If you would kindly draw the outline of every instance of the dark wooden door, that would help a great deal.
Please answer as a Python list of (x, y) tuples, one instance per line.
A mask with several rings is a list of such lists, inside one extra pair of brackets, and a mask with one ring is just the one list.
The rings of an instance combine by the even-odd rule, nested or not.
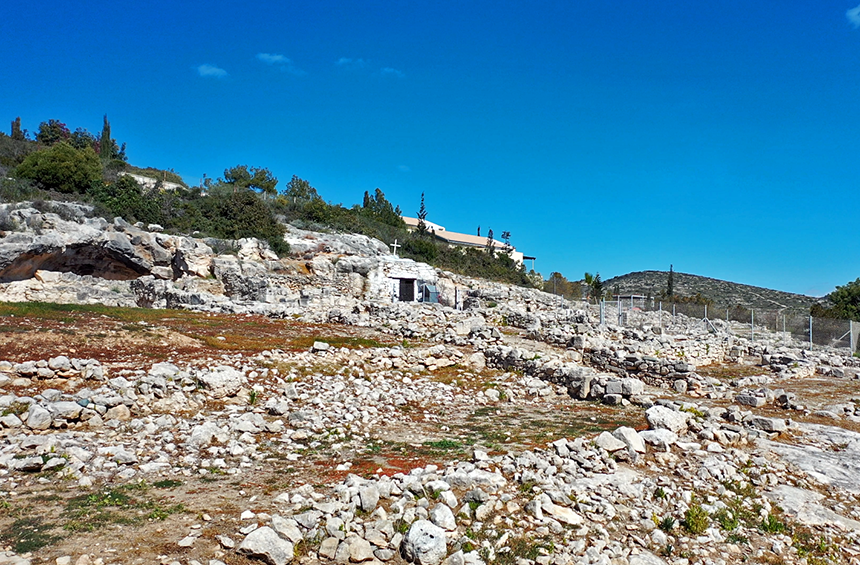
[(399, 300), (404, 302), (407, 301), (412, 302), (415, 298), (414, 290), (414, 286), (415, 279), (400, 279), (399, 296)]

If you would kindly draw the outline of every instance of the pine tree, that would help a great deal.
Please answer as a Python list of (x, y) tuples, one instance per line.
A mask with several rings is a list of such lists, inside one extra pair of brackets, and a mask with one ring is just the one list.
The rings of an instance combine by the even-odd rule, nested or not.
[(494, 248), (493, 231), (490, 227), (488, 230), (486, 245), (486, 252), (489, 254), (494, 255)]
[(427, 227), (425, 221), (427, 214), (425, 203), (425, 197), (422, 191), (421, 198), (420, 207), (417, 216), (418, 220), (417, 231), (418, 235), (422, 237), (427, 234)]

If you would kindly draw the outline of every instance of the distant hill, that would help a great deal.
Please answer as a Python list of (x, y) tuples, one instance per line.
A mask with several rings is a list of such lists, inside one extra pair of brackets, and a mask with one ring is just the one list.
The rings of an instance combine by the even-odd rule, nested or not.
[[(694, 296), (698, 294), (713, 301), (717, 307), (728, 307), (739, 305), (746, 308), (765, 309), (786, 309), (808, 311), (812, 304), (821, 300), (818, 298), (721, 280), (697, 275), (674, 272), (674, 291), (677, 296)], [(658, 296), (666, 290), (668, 275), (668, 271), (642, 271), (627, 274), (609, 279), (605, 281), (605, 288), (613, 294), (617, 292), (623, 295), (636, 294)]]

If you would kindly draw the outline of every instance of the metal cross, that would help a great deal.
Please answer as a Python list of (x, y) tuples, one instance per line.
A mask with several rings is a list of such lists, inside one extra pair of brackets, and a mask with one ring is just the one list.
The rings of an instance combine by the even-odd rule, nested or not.
[(397, 243), (397, 239), (395, 239), (394, 243), (389, 245), (393, 248), (394, 252), (394, 255), (397, 256), (397, 249), (402, 246)]

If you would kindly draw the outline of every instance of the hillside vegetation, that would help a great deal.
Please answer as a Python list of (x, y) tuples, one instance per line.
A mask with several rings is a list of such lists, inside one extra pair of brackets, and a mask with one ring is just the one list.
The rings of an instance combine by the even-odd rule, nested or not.
[[(456, 272), (530, 287), (540, 276), (530, 275), (506, 253), (498, 252), (489, 245), (484, 249), (466, 249), (448, 246), (428, 233), (410, 233), (401, 217), (401, 209), (388, 201), (380, 188), (364, 192), (363, 203), (350, 206), (325, 201), (308, 181), (295, 176), (279, 191), (279, 181), (267, 168), (238, 165), (225, 169), (221, 178), (205, 180), (202, 186), (189, 188), (173, 170), (135, 167), (127, 162), (126, 145), (111, 138), (111, 127), (106, 115), (102, 132), (96, 136), (81, 128), (74, 131), (58, 120), (43, 122), (34, 136), (21, 129), (20, 119), (12, 120), (11, 136), (0, 133), (0, 203), (30, 200), (75, 200), (94, 204), (97, 214), (109, 218), (118, 216), (128, 221), (160, 225), (168, 233), (208, 236), (227, 240), (254, 237), (268, 242), (272, 250), (282, 256), (290, 252), (283, 236), (285, 222), (312, 229), (362, 234), (379, 239), (388, 245), (399, 242), (400, 255)], [(155, 187), (144, 187), (126, 173), (140, 174), (157, 180)], [(179, 190), (163, 190), (162, 182), (180, 183)], [(4, 222), (0, 217), (0, 229), (11, 229)]]
[[(739, 306), (749, 309), (783, 309), (808, 311), (820, 299), (812, 297), (690, 274), (674, 272), (674, 295), (681, 300), (692, 297), (701, 297), (704, 301), (721, 308)], [(610, 293), (626, 295), (633, 294), (655, 297), (659, 299), (666, 292), (669, 271), (639, 271), (612, 278), (605, 281), (605, 286)], [(671, 301), (663, 297), (664, 301)]]

